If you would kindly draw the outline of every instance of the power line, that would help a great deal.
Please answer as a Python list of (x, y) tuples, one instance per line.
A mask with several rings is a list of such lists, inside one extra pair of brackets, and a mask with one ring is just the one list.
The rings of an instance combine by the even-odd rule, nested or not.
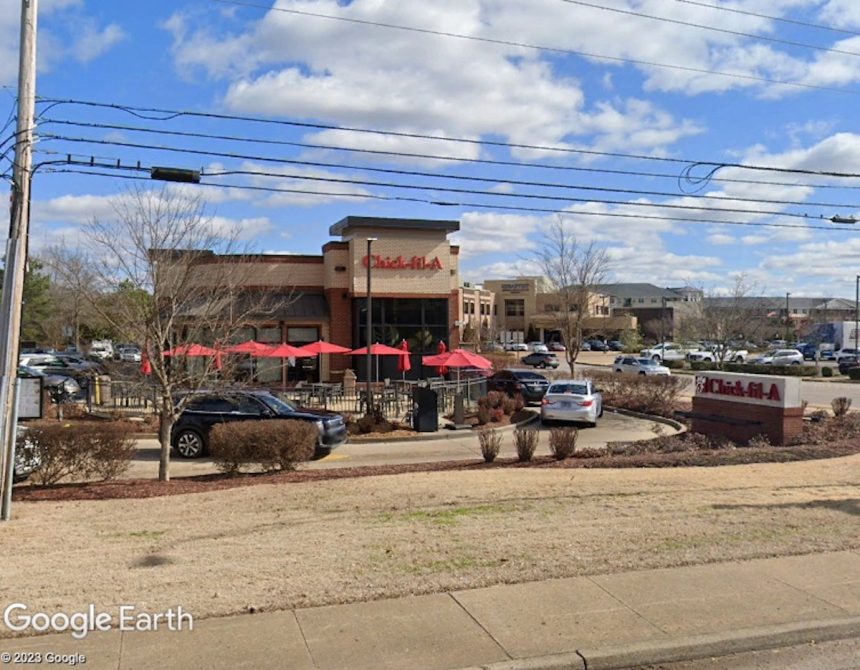
[[(771, 166), (679, 158), (579, 149), (549, 145), (535, 145), (459, 137), (448, 137), (430, 134), (383, 130), (360, 127), (304, 122), (208, 112), (183, 111), (125, 106), (120, 104), (68, 99), (57, 99), (47, 98), (39, 101), (49, 104), (49, 108), (63, 104), (68, 104), (119, 110), (150, 120), (170, 120), (183, 116), (252, 122), (264, 124), (350, 132), (473, 145), (524, 149), (571, 154), (684, 164), (694, 167), (711, 167), (715, 170), (726, 168), (827, 177), (848, 178), (860, 178), (860, 173), (849, 173)], [(141, 117), (141, 113), (156, 113), (168, 115), (164, 118)], [(226, 0), (212, 0), (218, 2)]]
[[(390, 168), (295, 159), (280, 159), (284, 163), (314, 167), (357, 170), (379, 173), (498, 184), (502, 183), (520, 186), (617, 193), (664, 197), (685, 197), (740, 202), (834, 208), (844, 207), (851, 208), (860, 208), (860, 204), (806, 201), (776, 200), (770, 199), (698, 194), (624, 188), (511, 179), (504, 177), (486, 177)], [(302, 144), (278, 140), (269, 140), (181, 131), (175, 131), (105, 124), (69, 122), (46, 120), (48, 122), (92, 128), (105, 128), (186, 137), (248, 142), (269, 145), (289, 145)], [(396, 156), (412, 156), (399, 152), (384, 152)], [(630, 171), (626, 174), (655, 176), (649, 173), (638, 173)], [(589, 171), (601, 171), (594, 169), (585, 169)], [(329, 146), (328, 149), (341, 149)], [(679, 175), (671, 175), (673, 179)]]
[(629, 58), (610, 56), (565, 48), (544, 46), (514, 41), (504, 40), (429, 29), (318, 13), (301, 10), (267, 6), (236, 0), (211, 0), (217, 3), (255, 8), (267, 11), (272, 11), (344, 22), (466, 40), (569, 55), (574, 55), (599, 60), (682, 71), (691, 73), (711, 75), (770, 84), (835, 92), (854, 95), (860, 94), (858, 90), (782, 80), (747, 74), (714, 70)]
[[(699, 180), (689, 175), (683, 177), (676, 173), (667, 173), (574, 166), (463, 157), (452, 155), (445, 155), (348, 147), (331, 144), (319, 144), (281, 140), (253, 138), (241, 136), (147, 128), (117, 124), (93, 123), (47, 118), (43, 118), (39, 125), (54, 124), (81, 127), (149, 133), (184, 137), (253, 143), (257, 144), (340, 151), (344, 152), (438, 161), (537, 169), (645, 177), (666, 178), (680, 181), (685, 178), (694, 185), (698, 185)], [(762, 180), (722, 178), (714, 176), (707, 179), (708, 182), (732, 183), (824, 189), (860, 189), (860, 185), (853, 186), (849, 185), (816, 184)], [(495, 181), (508, 181), (503, 178)]]
[[(702, 206), (655, 203), (633, 203), (622, 201), (602, 199), (566, 197), (532, 194), (517, 194), (479, 191), (429, 185), (407, 185), (390, 182), (375, 182), (367, 180), (349, 180), (331, 177), (280, 174), (275, 176), (287, 179), (298, 179), (394, 188), (409, 188), (434, 191), (467, 194), (477, 194), (495, 197), (510, 197), (531, 199), (558, 200), (568, 202), (597, 203), (643, 207), (649, 207), (762, 215), (776, 215), (804, 219), (811, 218), (803, 214), (765, 210), (754, 210), (735, 208), (721, 208)], [(309, 163), (290, 159), (257, 156), (208, 150), (202, 150), (180, 147), (147, 144), (90, 138), (76, 138), (49, 134), (42, 137), (46, 139), (54, 139), (72, 142), (162, 151), (183, 154), (237, 159), (277, 164), (307, 164)], [(312, 166), (318, 167), (319, 163)]]
[[(217, 184), (201, 182), (195, 186), (213, 187), (265, 192), (297, 194), (325, 197), (339, 197), (372, 200), (409, 202), (446, 207), (476, 208), (493, 210), (556, 214), (564, 216), (586, 216), (699, 224), (732, 225), (753, 227), (782, 228), (856, 233), (856, 229), (842, 228), (834, 228), (826, 226), (739, 221), (730, 221), (715, 219), (646, 215), (582, 211), (561, 211), (556, 208), (547, 208), (491, 204), (471, 202), (442, 201), (408, 196), (386, 196), (374, 194), (364, 194), (314, 191), (310, 190), (222, 183)], [(135, 180), (150, 181), (150, 178), (124, 174), (116, 174), (70, 168), (48, 168), (45, 173), (69, 173)]]
[(566, 3), (629, 16), (689, 27), (742, 37), (750, 38), (784, 45), (858, 57), (860, 53), (856, 52), (806, 43), (775, 37), (750, 33), (671, 18), (658, 16), (636, 11), (614, 7), (609, 7), (580, 0), (561, 0)]
[(851, 30), (838, 27), (792, 19), (785, 17), (774, 16), (722, 5), (718, 5), (692, 0), (675, 0), (676, 2), (742, 15), (765, 19), (777, 22), (829, 31), (854, 36), (860, 36), (860, 31)]

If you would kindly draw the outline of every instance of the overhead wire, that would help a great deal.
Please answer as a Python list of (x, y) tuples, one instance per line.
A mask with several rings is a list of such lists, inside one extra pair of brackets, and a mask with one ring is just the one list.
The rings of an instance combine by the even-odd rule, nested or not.
[[(721, 208), (704, 206), (656, 203), (633, 203), (604, 199), (551, 196), (547, 195), (476, 191), (472, 189), (463, 189), (430, 185), (407, 185), (390, 182), (375, 182), (368, 180), (348, 180), (331, 177), (325, 177), (302, 175), (280, 175), (281, 178), (323, 181), (334, 183), (346, 183), (393, 188), (409, 188), (443, 192), (477, 194), (498, 197), (536, 198), (569, 202), (597, 202), (616, 205), (629, 205), (643, 207), (653, 207), (761, 215), (777, 215), (803, 219), (814, 218), (804, 214), (763, 210), (754, 210), (735, 208)], [(308, 164), (305, 162), (289, 159), (198, 149), (93, 138), (85, 138), (46, 134), (42, 139), (53, 139), (71, 142), (161, 151), (189, 155), (203, 156), (255, 161), (273, 164)]]
[(717, 5), (710, 3), (702, 2), (695, 0), (675, 0), (676, 2), (735, 14), (754, 17), (782, 23), (834, 32), (854, 36), (860, 36), (860, 31), (854, 30), (794, 19), (765, 14), (726, 5)]
[[(466, 157), (398, 151), (350, 147), (333, 144), (321, 144), (274, 139), (267, 139), (230, 135), (140, 127), (118, 124), (86, 122), (46, 117), (40, 120), (40, 126), (55, 124), (95, 129), (116, 130), (201, 139), (208, 139), (276, 146), (285, 146), (381, 156), (450, 162), (562, 171), (660, 178), (680, 180), (679, 173), (651, 172), (647, 171), (575, 166)], [(860, 185), (846, 185), (816, 184), (762, 180), (723, 178), (714, 176), (706, 179), (712, 182), (827, 189), (860, 189)], [(497, 178), (492, 181), (510, 183), (523, 183), (531, 185), (551, 185), (527, 182), (515, 182), (502, 178)], [(706, 177), (697, 178), (690, 174), (685, 178), (693, 184)], [(684, 191), (682, 195), (695, 195)], [(843, 205), (826, 205), (831, 206), (847, 206)]]
[(560, 0), (566, 3), (613, 13), (693, 28), (776, 43), (784, 45), (815, 50), (843, 55), (858, 57), (860, 53), (852, 51), (818, 45), (759, 34), (751, 33), (688, 21), (658, 16), (637, 11), (618, 7), (610, 7), (581, 0)]
[(415, 27), (343, 16), (338, 16), (289, 8), (268, 6), (241, 0), (210, 0), (217, 3), (254, 8), (263, 10), (378, 27), (485, 43), (577, 56), (599, 60), (682, 71), (695, 74), (703, 74), (776, 85), (835, 92), (854, 95), (860, 94), (860, 90), (777, 79), (742, 73), (721, 71), (646, 60), (592, 53), (580, 50), (532, 44), (523, 42), (476, 36), (459, 33)]
[[(408, 196), (390, 196), (362, 193), (348, 193), (333, 191), (316, 191), (312, 190), (224, 183), (214, 183), (200, 182), (197, 186), (213, 187), (266, 192), (308, 195), (324, 197), (338, 197), (388, 201), (401, 201), (448, 207), (457, 207), (538, 213), (548, 213), (571, 217), (584, 216), (687, 223), (696, 224), (731, 225), (741, 226), (806, 230), (820, 230), (834, 232), (849, 232), (856, 233), (857, 229), (845, 228), (833, 228), (828, 226), (791, 224), (784, 223), (739, 221), (716, 219), (630, 214), (615, 212), (573, 211), (548, 208), (490, 204), (464, 201), (446, 201)], [(70, 168), (48, 168), (45, 173), (71, 173), (116, 178), (150, 181), (150, 178), (125, 174), (116, 174)]]
[(690, 165), (694, 167), (733, 168), (747, 170), (841, 178), (860, 178), (860, 173), (851, 173), (729, 162), (614, 152), (548, 145), (538, 145), (459, 137), (449, 137), (424, 133), (383, 130), (352, 126), (342, 126), (327, 124), (208, 112), (181, 111), (127, 106), (118, 104), (69, 99), (44, 98), (39, 101), (54, 106), (61, 104), (79, 105), (119, 110), (134, 114), (141, 112), (155, 112), (169, 114), (171, 119), (183, 116), (253, 122), (257, 123), (349, 132), (473, 145), (521, 149), (579, 155), (607, 157)]

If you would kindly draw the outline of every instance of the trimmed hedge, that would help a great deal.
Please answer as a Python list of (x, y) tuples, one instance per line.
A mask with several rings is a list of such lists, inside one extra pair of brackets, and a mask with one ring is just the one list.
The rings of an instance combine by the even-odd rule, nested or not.
[(860, 380), (860, 366), (855, 368), (850, 368), (847, 373), (849, 378), (854, 381)]
[(660, 364), (672, 370), (683, 369), (685, 368), (685, 364), (683, 360), (670, 360), (668, 361), (664, 361)]
[(589, 374), (595, 385), (602, 390), (604, 405), (640, 412), (668, 417), (673, 417), (682, 391), (688, 381), (684, 376), (657, 376), (627, 375), (609, 372), (595, 372)]
[[(721, 371), (729, 372), (783, 376), (816, 376), (817, 370), (815, 366), (803, 365), (784, 365), (780, 366), (731, 363), (724, 363)], [(715, 362), (691, 362), (690, 366), (693, 371), (718, 371), (719, 369)]]
[(227, 474), (238, 474), (243, 466), (250, 464), (258, 465), (264, 471), (293, 470), (298, 462), (308, 461), (313, 455), (320, 435), (315, 423), (296, 420), (265, 420), (250, 422), (230, 422), (217, 425), (209, 432), (209, 450), (217, 468)]
[(53, 485), (64, 479), (78, 480), (87, 479), (109, 480), (114, 479), (126, 471), (135, 452), (135, 445), (131, 438), (132, 430), (127, 426), (108, 423), (94, 422), (71, 424), (56, 422), (31, 423), (18, 437), (16, 448), (24, 460), (37, 462), (41, 465), (32, 475), (33, 482), (42, 485)]

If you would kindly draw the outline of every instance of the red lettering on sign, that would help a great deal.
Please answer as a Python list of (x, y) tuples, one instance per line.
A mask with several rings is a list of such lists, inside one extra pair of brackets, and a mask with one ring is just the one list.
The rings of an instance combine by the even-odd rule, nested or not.
[(383, 257), (379, 255), (375, 255), (371, 257), (365, 255), (362, 259), (362, 264), (364, 268), (399, 270), (403, 269), (420, 270), (441, 270), (443, 265), (438, 257), (430, 259), (419, 256), (413, 256), (407, 260), (403, 256), (391, 257)]
[(696, 379), (696, 393), (728, 396), (780, 402), (781, 398), (779, 387), (777, 383), (771, 383), (766, 393), (763, 382), (744, 382), (743, 380), (727, 381), (717, 378), (710, 378), (699, 375)]
[(780, 397), (779, 390), (778, 386), (776, 384), (772, 384), (768, 393), (767, 400), (780, 401)]

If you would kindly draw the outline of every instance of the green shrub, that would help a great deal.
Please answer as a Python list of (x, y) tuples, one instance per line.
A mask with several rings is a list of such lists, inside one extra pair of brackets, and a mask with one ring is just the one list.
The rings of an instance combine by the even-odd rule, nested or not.
[(265, 471), (288, 470), (294, 469), (296, 463), (309, 460), (312, 456), (318, 441), (319, 433), (315, 424), (311, 422), (292, 420), (270, 420), (264, 421), (222, 423), (212, 428), (209, 437), (209, 450), (217, 468), (226, 474), (236, 474), (247, 464), (256, 464)]
[(128, 426), (108, 423), (90, 422), (79, 424), (69, 424), (50, 422), (40, 422), (28, 425), (19, 437), (16, 446), (24, 460), (40, 462), (40, 467), (32, 476), (33, 482), (43, 485), (53, 485), (64, 479), (78, 480), (95, 478), (101, 480), (114, 479), (127, 470), (136, 448), (131, 437), (132, 429)]
[(708, 361), (691, 361), (690, 366), (691, 370), (696, 371), (708, 371), (717, 369), (716, 363)]
[(829, 378), (833, 376), (833, 368), (829, 367), (824, 367), (821, 369), (821, 373), (822, 377), (824, 377)]
[(670, 360), (668, 361), (663, 361), (661, 364), (666, 367), (673, 370), (681, 369), (685, 369), (685, 363), (681, 360)]
[(723, 371), (730, 372), (783, 376), (815, 376), (817, 371), (815, 366), (803, 365), (769, 365), (726, 363), (723, 367)]
[(500, 452), (501, 444), (501, 435), (494, 429), (485, 429), (480, 431), (478, 435), (481, 452), (485, 462), (489, 463), (493, 462)]
[(860, 367), (856, 367), (854, 368), (850, 368), (847, 373), (849, 378), (854, 381), (860, 380)]
[(514, 439), (516, 447), (518, 459), (521, 462), (531, 461), (538, 445), (539, 435), (539, 431), (535, 429), (521, 428), (517, 428), (514, 432)]
[(836, 397), (831, 402), (831, 406), (835, 417), (839, 418), (846, 415), (851, 407), (852, 401), (849, 397)]
[(578, 434), (577, 428), (553, 428), (550, 430), (549, 443), (550, 451), (556, 460), (562, 460), (572, 457), (575, 451)]

